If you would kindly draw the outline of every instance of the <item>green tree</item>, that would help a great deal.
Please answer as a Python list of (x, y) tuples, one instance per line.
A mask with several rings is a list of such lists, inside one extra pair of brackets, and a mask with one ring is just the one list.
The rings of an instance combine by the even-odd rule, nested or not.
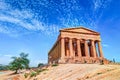
[(8, 68), (9, 70), (8, 65), (4, 65), (0, 64), (0, 70), (8, 70)]
[(27, 58), (28, 56), (28, 54), (22, 53), (21, 52), (19, 57), (12, 57), (13, 61), (9, 63), (11, 64), (9, 66), (10, 70), (15, 70), (15, 73), (18, 73), (18, 70), (23, 69), (27, 68), (25, 69), (29, 68), (29, 59)]
[(39, 67), (45, 66), (44, 65), (43, 63), (39, 63), (38, 66)]

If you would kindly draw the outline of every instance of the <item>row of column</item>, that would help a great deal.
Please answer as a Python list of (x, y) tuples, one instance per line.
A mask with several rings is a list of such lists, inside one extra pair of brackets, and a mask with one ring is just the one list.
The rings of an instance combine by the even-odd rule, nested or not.
[[(91, 53), (95, 59), (97, 57), (96, 46), (95, 45), (95, 41), (94, 40), (90, 40), (91, 42)], [(61, 57), (63, 57), (64, 59), (65, 55), (65, 38), (61, 38)], [(84, 40), (85, 56), (86, 57), (90, 57), (88, 47), (89, 49), (88, 45), (88, 41), (87, 43), (88, 40)], [(81, 40), (77, 39), (77, 53), (79, 57), (82, 57), (81, 48), (80, 41)], [(72, 38), (69, 38), (69, 44), (70, 56), (73, 57), (74, 57), (73, 50), (73, 48), (72, 41), (73, 43)], [(100, 41), (96, 41), (98, 42), (98, 46), (99, 56), (102, 57), (103, 57), (102, 49)]]

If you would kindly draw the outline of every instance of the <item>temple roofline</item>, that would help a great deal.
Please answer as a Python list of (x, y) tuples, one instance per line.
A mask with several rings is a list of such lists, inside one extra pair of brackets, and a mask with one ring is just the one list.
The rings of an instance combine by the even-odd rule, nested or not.
[[(95, 33), (99, 35), (100, 35), (100, 33), (90, 29), (86, 28), (82, 26), (78, 27), (74, 27), (61, 29), (58, 31), (60, 32), (64, 31), (69, 32), (74, 32), (72, 31), (68, 31), (66, 30), (78, 29), (84, 29)], [(79, 33), (81, 32), (76, 32)]]

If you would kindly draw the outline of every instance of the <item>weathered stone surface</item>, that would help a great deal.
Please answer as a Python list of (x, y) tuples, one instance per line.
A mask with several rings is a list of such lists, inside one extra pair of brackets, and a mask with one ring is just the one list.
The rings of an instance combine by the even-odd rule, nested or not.
[(102, 61), (105, 63), (107, 63), (107, 61), (104, 57), (102, 51), (101, 42), (100, 44), (101, 39), (100, 38), (100, 34), (97, 32), (83, 27), (80, 27), (76, 28), (68, 28), (60, 30), (60, 35), (59, 35), (57, 40), (55, 44), (53, 46), (51, 50), (49, 51), (48, 56), (48, 63), (100, 63)]

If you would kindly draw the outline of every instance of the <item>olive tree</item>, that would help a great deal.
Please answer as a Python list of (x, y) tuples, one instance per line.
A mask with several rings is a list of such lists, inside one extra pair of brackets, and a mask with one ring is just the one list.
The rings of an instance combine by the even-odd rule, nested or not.
[(12, 57), (13, 61), (11, 62), (10, 62), (9, 66), (10, 70), (14, 70), (16, 74), (17, 72), (18, 74), (18, 70), (23, 69), (27, 68), (25, 69), (29, 68), (29, 62), (30, 62), (28, 58), (27, 59), (28, 55), (29, 54), (22, 53), (21, 52), (19, 57)]

